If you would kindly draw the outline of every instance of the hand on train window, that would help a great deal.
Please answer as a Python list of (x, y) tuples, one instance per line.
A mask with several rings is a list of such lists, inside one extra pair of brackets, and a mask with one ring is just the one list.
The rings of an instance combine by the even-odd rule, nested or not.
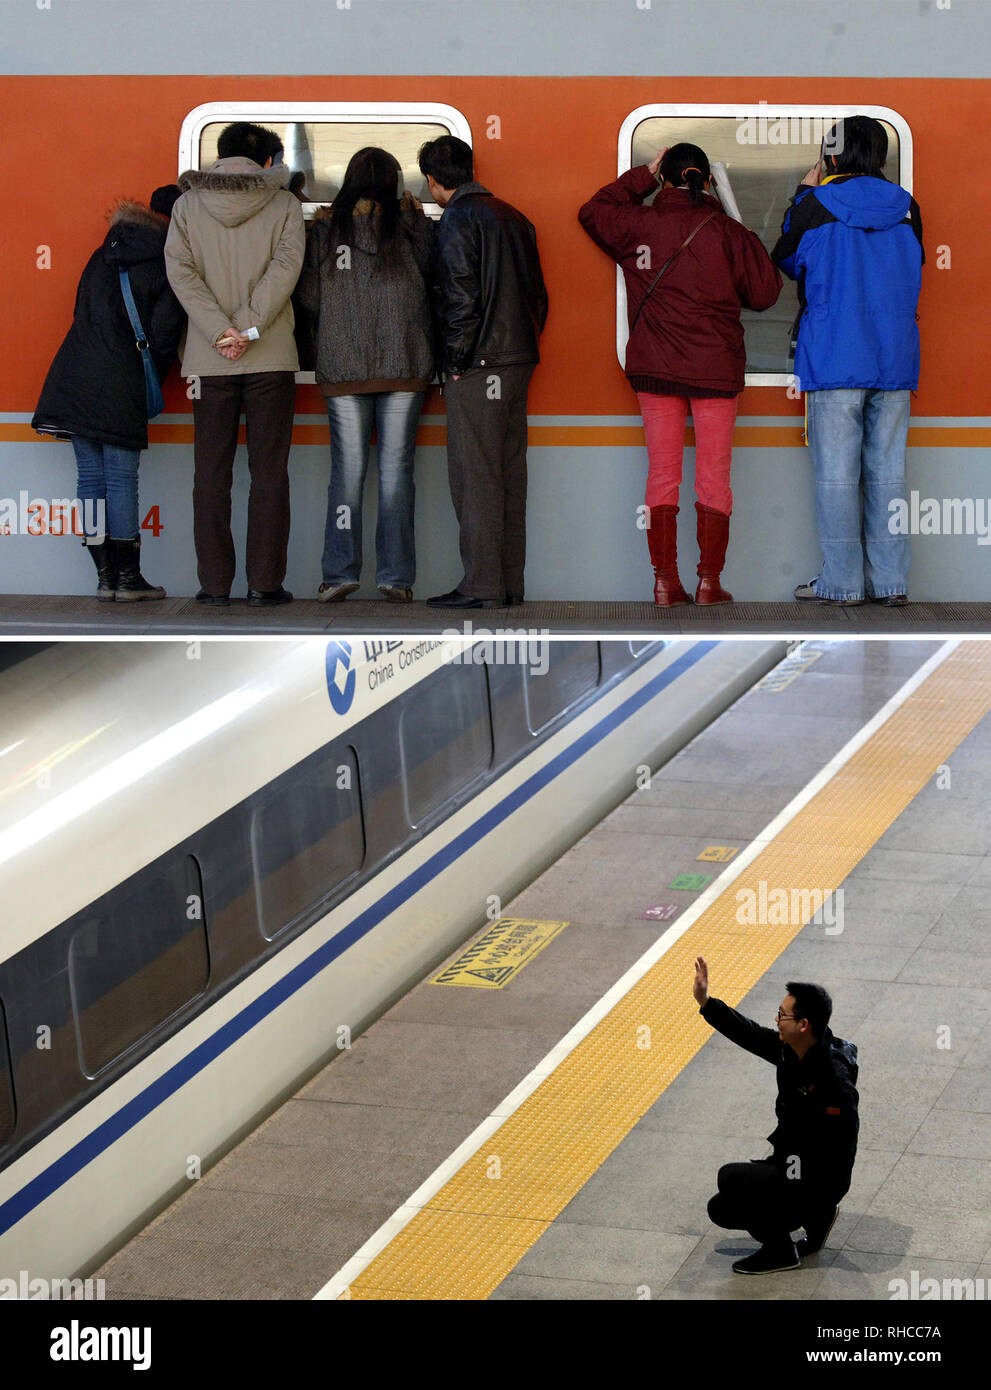
[(659, 169), (661, 163), (669, 147), (666, 147), (657, 153), (653, 160), (650, 161), (647, 166), (649, 172), (656, 178), (658, 177)]
[(816, 186), (820, 183), (820, 170), (821, 158), (810, 169), (803, 178), (801, 182), (803, 185)]

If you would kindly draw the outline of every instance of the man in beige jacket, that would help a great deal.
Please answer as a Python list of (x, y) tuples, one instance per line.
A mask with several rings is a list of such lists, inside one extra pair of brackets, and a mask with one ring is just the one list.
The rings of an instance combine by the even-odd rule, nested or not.
[(288, 469), (298, 364), (290, 299), (301, 269), (305, 248), (303, 216), (299, 200), (287, 191), (291, 172), (281, 163), (282, 145), (274, 131), (240, 121), (224, 129), (218, 142), (218, 161), (208, 170), (183, 173), (165, 248), (167, 276), (190, 321), (182, 349), (182, 373), (199, 384), (194, 396), (194, 534), (200, 585), (199, 602), (226, 606), (237, 565), (230, 524), (233, 466), (241, 411), (245, 414), (250, 474), (246, 560), (249, 606), (267, 606), (291, 601), (292, 595), (284, 589), (290, 519)]

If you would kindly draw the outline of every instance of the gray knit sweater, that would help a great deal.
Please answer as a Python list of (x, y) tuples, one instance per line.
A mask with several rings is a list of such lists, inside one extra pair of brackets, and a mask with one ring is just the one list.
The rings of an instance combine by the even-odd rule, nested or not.
[(339, 248), (331, 244), (330, 219), (318, 221), (309, 235), (303, 269), (297, 286), (296, 299), (313, 321), (316, 341), (316, 382), (323, 383), (430, 380), (434, 369), (432, 318), (426, 285), (435, 229), (433, 221), (420, 211), (406, 204), (402, 205), (398, 263), (387, 271), (377, 255), (379, 215), (370, 203), (358, 203), (355, 210), (349, 268), (339, 268)]

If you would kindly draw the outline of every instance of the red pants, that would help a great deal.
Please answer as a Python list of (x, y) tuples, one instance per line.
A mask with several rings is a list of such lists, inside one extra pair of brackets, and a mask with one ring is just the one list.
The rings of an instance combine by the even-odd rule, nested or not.
[(698, 500), (702, 505), (727, 515), (733, 511), (730, 478), (733, 432), (739, 398), (693, 398), (637, 392), (643, 418), (648, 455), (648, 471), (645, 502), (648, 507), (678, 506), (686, 418), (690, 402), (696, 438), (695, 488)]

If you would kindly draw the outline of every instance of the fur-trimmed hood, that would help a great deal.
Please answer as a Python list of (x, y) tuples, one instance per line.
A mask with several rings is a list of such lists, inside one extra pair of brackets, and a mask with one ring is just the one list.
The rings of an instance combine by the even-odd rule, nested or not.
[(120, 267), (125, 267), (161, 257), (169, 227), (169, 219), (152, 211), (145, 205), (133, 200), (120, 199), (108, 215), (111, 223), (100, 252), (107, 263)]
[(178, 184), (184, 195), (196, 196), (209, 214), (224, 226), (233, 227), (247, 221), (268, 205), (277, 194), (288, 188), (291, 172), (286, 165), (277, 165), (265, 170), (252, 160), (240, 156), (219, 160), (206, 171), (190, 170), (179, 176)]

